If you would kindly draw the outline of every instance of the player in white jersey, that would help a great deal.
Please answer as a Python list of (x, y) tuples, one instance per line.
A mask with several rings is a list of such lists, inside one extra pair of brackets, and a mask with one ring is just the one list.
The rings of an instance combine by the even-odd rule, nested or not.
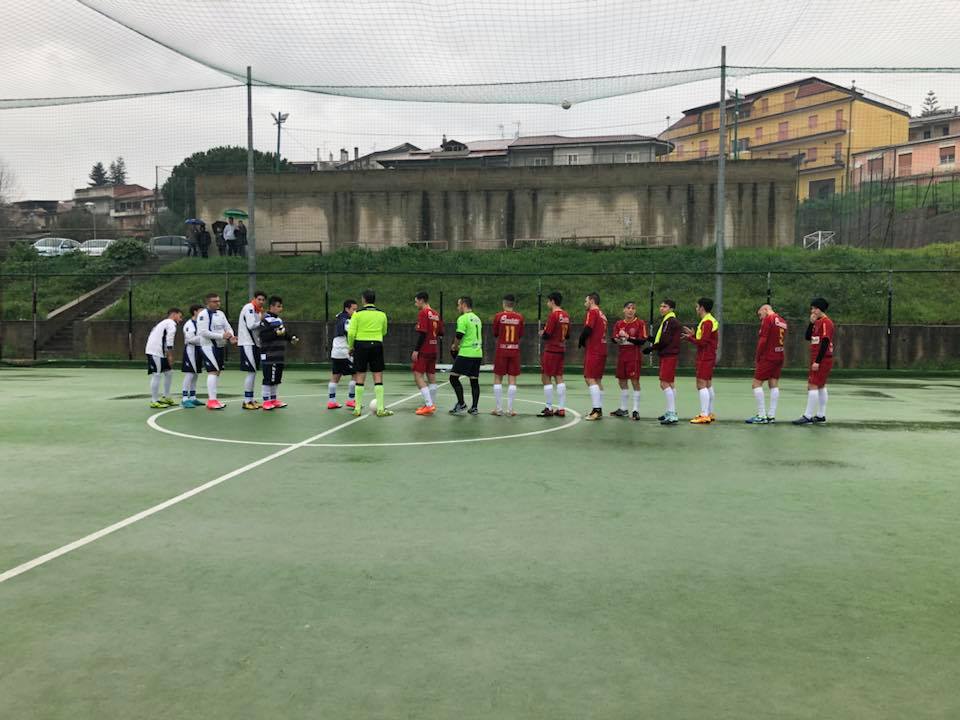
[[(177, 308), (170, 308), (166, 318), (155, 325), (149, 334), (145, 349), (148, 375), (150, 379), (151, 402), (149, 407), (157, 409), (170, 407), (176, 404), (169, 396), (172, 378), (173, 350), (178, 324), (182, 319), (182, 312)], [(161, 376), (164, 384), (164, 393), (160, 396), (160, 386)]]
[(196, 391), (198, 376), (203, 368), (200, 345), (202, 340), (198, 330), (197, 316), (204, 306), (196, 304), (190, 306), (190, 318), (183, 323), (184, 348), (181, 369), (184, 375), (182, 391), (181, 407), (189, 409), (195, 407), (199, 404), (196, 399)]
[(220, 298), (218, 293), (210, 293), (205, 296), (206, 307), (197, 315), (197, 328), (201, 338), (201, 347), (203, 364), (208, 373), (207, 380), (208, 401), (206, 405), (209, 410), (221, 410), (227, 406), (217, 399), (217, 393), (219, 376), (224, 366), (224, 347), (229, 343), (236, 345), (238, 341), (225, 315), (220, 309)]
[(352, 299), (346, 299), (343, 304), (343, 311), (336, 317), (331, 352), (331, 376), (328, 386), (328, 409), (338, 409), (343, 406), (336, 400), (337, 386), (342, 376), (347, 375), (350, 379), (348, 389), (348, 396), (347, 407), (351, 409), (355, 408), (355, 376), (347, 342), (347, 335), (351, 318), (358, 308), (358, 303)]
[(245, 372), (244, 385), (244, 401), (242, 407), (246, 410), (256, 410), (262, 406), (254, 399), (254, 388), (256, 380), (256, 374), (260, 366), (259, 334), (266, 294), (259, 290), (255, 290), (251, 301), (244, 305), (239, 316), (237, 332), (238, 346), (240, 353), (240, 369)]

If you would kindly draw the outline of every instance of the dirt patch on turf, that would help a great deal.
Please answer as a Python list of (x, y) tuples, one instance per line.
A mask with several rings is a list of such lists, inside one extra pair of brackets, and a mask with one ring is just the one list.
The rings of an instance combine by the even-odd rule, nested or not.
[[(115, 396), (108, 399), (112, 400), (149, 400), (150, 396), (147, 394), (130, 394), (127, 395)], [(235, 399), (241, 397), (237, 394), (225, 393), (218, 393), (218, 399)], [(172, 392), (173, 399), (178, 399), (180, 396), (180, 391)]]
[(850, 395), (854, 396), (878, 399), (883, 399), (896, 400), (895, 396), (876, 390), (855, 390), (850, 392)]

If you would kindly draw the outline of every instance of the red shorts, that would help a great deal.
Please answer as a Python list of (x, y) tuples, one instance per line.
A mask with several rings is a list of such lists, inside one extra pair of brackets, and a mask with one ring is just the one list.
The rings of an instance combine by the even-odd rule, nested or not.
[(541, 356), (541, 362), (542, 374), (548, 377), (558, 377), (563, 376), (565, 353), (544, 351)]
[(712, 380), (715, 363), (715, 360), (709, 360), (703, 361), (697, 360), (695, 367), (695, 377), (699, 380), (710, 381)]
[(632, 356), (618, 355), (615, 377), (621, 380), (638, 380), (640, 377), (642, 363), (639, 354)]
[(593, 379), (602, 379), (605, 369), (606, 359), (606, 355), (586, 353), (584, 357), (583, 377)]
[(515, 356), (503, 357), (495, 355), (493, 367), (493, 374), (500, 376), (516, 376), (520, 375), (521, 369), (519, 356)]
[(678, 362), (678, 356), (674, 355), (673, 356), (661, 357), (659, 359), (659, 379), (664, 382), (673, 383), (675, 379), (676, 370)]
[(782, 359), (779, 361), (761, 360), (756, 362), (755, 368), (754, 379), (761, 382), (780, 378), (784, 363)]
[(812, 371), (812, 360), (811, 363), (811, 369), (808, 375), (808, 383), (817, 387), (821, 387), (825, 386), (833, 365), (833, 357), (827, 357), (822, 360), (817, 371)]
[(437, 355), (425, 355), (419, 352), (417, 358), (412, 364), (412, 370), (415, 372), (425, 374), (435, 374), (436, 370)]

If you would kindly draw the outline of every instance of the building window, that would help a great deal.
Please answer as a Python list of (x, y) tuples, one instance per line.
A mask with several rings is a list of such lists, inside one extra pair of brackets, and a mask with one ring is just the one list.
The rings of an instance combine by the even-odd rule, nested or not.
[(734, 149), (738, 152), (743, 152), (749, 150), (750, 142), (750, 138), (738, 138), (737, 142)]
[(676, 148), (678, 157), (683, 157), (685, 150), (684, 146), (681, 142)]
[(566, 156), (568, 165), (577, 165), (579, 162), (579, 154), (569, 154)]
[(955, 161), (955, 146), (949, 146), (947, 147), (940, 147), (939, 152), (940, 164), (953, 164)]
[(844, 129), (843, 110), (841, 109), (836, 111), (835, 118), (836, 125), (835, 126), (836, 129)]
[(941, 135), (943, 136), (947, 136), (950, 134), (949, 131), (949, 126), (943, 126), (941, 129)]
[(708, 140), (701, 140), (699, 143), (699, 157), (704, 159), (707, 155), (708, 151)]
[(754, 138), (756, 143), (762, 142), (763, 134), (763, 129), (764, 128), (760, 127), (755, 128)]
[(785, 121), (778, 124), (778, 140), (784, 140), (788, 139), (789, 131), (789, 121)]
[(808, 184), (808, 197), (816, 199), (823, 199), (831, 197), (835, 192), (835, 179), (831, 179), (812, 181)]
[(625, 163), (634, 163), (639, 162), (639, 154), (637, 153), (628, 152), (625, 156)]
[(787, 111), (794, 109), (794, 104), (795, 96), (794, 92), (789, 92), (783, 94), (783, 100), (784, 110)]
[(544, 157), (534, 157), (533, 160), (533, 166), (548, 166), (549, 162), (548, 158)]
[(906, 154), (899, 155), (897, 159), (898, 163), (898, 175), (903, 176), (908, 176), (912, 174), (912, 153), (904, 153)]
[(868, 162), (868, 174), (871, 179), (875, 177), (881, 177), (883, 174), (883, 157), (871, 159)]
[(815, 162), (818, 157), (818, 147), (811, 147), (807, 149), (806, 160), (808, 162)]
[(764, 113), (768, 111), (769, 101), (768, 103), (768, 98), (761, 98), (759, 102), (759, 106), (760, 112)]
[(808, 129), (816, 129), (818, 122), (818, 115), (812, 115), (808, 117)]
[(923, 139), (929, 139), (932, 137), (931, 130), (927, 129), (926, 128), (923, 132)]
[(713, 130), (713, 112), (709, 112), (704, 114), (703, 119), (703, 130)]
[(834, 147), (834, 159), (836, 163), (843, 163), (843, 147), (842, 143), (836, 143)]

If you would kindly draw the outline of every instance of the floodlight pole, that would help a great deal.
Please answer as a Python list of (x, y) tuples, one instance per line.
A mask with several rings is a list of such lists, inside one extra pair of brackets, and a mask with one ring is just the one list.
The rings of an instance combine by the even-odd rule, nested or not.
[(256, 259), (257, 251), (255, 229), (254, 151), (253, 140), (252, 91), (252, 76), (251, 67), (247, 65), (247, 203), (248, 222), (247, 235), (247, 245), (246, 250), (248, 262), (248, 276), (249, 296), (252, 297), (256, 286)]
[(720, 79), (719, 130), (718, 157), (718, 172), (716, 186), (717, 194), (715, 206), (715, 238), (716, 254), (714, 308), (713, 312), (719, 324), (718, 339), (717, 359), (721, 358), (723, 333), (723, 281), (725, 238), (725, 198), (726, 110), (726, 46), (722, 46), (721, 51)]

